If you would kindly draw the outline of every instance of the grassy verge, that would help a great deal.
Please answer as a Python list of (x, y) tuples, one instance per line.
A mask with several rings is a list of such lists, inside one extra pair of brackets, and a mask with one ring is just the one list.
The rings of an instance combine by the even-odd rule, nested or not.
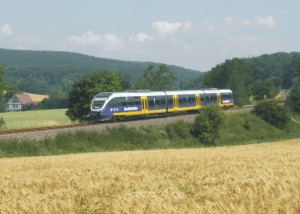
[(54, 126), (65, 125), (70, 124), (72, 123), (66, 115), (65, 116), (66, 109), (56, 109), (54, 110), (38, 110), (32, 111), (12, 112), (0, 113), (0, 117), (3, 117), (5, 121), (5, 129), (11, 130), (27, 128), (43, 127)]
[[(95, 132), (84, 132), (80, 131), (73, 134), (60, 133), (55, 139), (46, 139), (40, 142), (24, 141), (13, 140), (0, 142), (0, 157), (34, 156), (47, 155), (55, 155), (77, 153), (105, 151), (147, 150), (152, 149), (185, 148), (189, 148), (206, 147), (190, 133), (191, 125), (182, 121), (169, 124), (162, 128), (158, 126), (149, 126), (138, 129), (122, 125), (117, 128), (109, 129), (105, 132), (101, 133)], [(221, 136), (217, 140), (217, 146), (229, 146), (254, 143), (300, 137), (300, 125), (291, 121), (285, 130), (278, 129), (268, 124), (262, 120), (249, 113), (246, 112), (242, 113), (231, 113), (226, 115), (226, 123), (221, 132)]]

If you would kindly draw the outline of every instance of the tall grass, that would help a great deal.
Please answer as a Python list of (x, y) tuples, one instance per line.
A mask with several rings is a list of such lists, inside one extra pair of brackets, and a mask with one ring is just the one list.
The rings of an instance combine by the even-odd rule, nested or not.
[(5, 121), (6, 129), (11, 130), (27, 128), (43, 127), (54, 126), (65, 125), (70, 124), (72, 123), (66, 115), (65, 116), (66, 109), (56, 109), (54, 110), (38, 110), (30, 111), (12, 112), (0, 113), (0, 117), (2, 117)]
[[(168, 124), (164, 127), (158, 126), (146, 126), (138, 128), (129, 127), (122, 125), (116, 128), (110, 128), (103, 132), (98, 132), (94, 131), (90, 132), (79, 131), (74, 133), (61, 133), (55, 138), (49, 138), (42, 141), (18, 140), (10, 140), (0, 142), (0, 157), (32, 156), (47, 155), (51, 155), (92, 152), (105, 151), (117, 151), (140, 150), (179, 148), (193, 148), (206, 147), (200, 141), (191, 134), (191, 124), (180, 121)], [(300, 126), (292, 121), (284, 131), (268, 124), (264, 121), (256, 117), (252, 114), (245, 112), (243, 113), (234, 113), (226, 115), (226, 122), (220, 136), (217, 140), (217, 145), (222, 146), (246, 144), (295, 137), (300, 137)]]

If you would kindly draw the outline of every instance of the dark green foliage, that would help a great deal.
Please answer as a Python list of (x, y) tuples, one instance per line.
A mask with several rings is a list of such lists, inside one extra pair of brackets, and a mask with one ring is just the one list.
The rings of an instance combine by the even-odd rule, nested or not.
[[(226, 120), (224, 125), (221, 131), (220, 136), (217, 140), (217, 145), (220, 146), (237, 145), (249, 143), (256, 143), (264, 141), (280, 139), (280, 138), (289, 136), (290, 135), (287, 130), (282, 130), (275, 127), (271, 125), (259, 117), (258, 117), (253, 114), (246, 112), (239, 113), (230, 113), (226, 115)], [(300, 130), (298, 126), (299, 132)]]
[(4, 66), (3, 68), (0, 64), (0, 100), (4, 95), (4, 93), (6, 89), (6, 84), (4, 82), (4, 76), (5, 72), (4, 71)]
[(274, 77), (278, 77), (283, 80), (282, 81), (282, 88), (287, 89), (289, 89), (292, 85), (292, 80), (294, 76), (295, 69), (297, 64), (299, 65), (300, 59), (300, 54), (296, 52), (287, 53), (281, 52), (277, 52), (279, 53), (269, 54), (265, 54), (261, 56), (244, 59), (245, 62), (249, 63), (249, 64), (256, 72), (255, 71), (255, 76), (254, 78), (258, 80), (259, 79), (263, 80), (273, 76)]
[[(0, 49), (0, 57), (2, 65), (6, 67), (7, 71), (5, 75), (5, 81), (14, 84), (21, 91), (42, 94), (49, 94), (49, 93), (53, 87), (61, 87), (64, 91), (68, 92), (71, 90), (65, 85), (68, 81), (72, 83), (76, 82), (84, 76), (98, 70), (113, 70), (119, 72), (127, 83), (123, 85), (124, 89), (129, 89), (130, 85), (136, 82), (148, 65), (148, 62), (137, 62), (125, 61), (94, 57), (76, 53), (52, 51), (38, 51)], [(180, 80), (198, 77), (201, 73), (198, 71), (170, 65), (169, 67)], [(178, 86), (178, 80), (175, 85)]]
[(252, 89), (252, 93), (255, 99), (257, 100), (261, 100), (265, 98), (269, 98), (267, 99), (273, 98), (278, 94), (281, 88), (281, 79), (277, 77), (271, 77), (264, 80), (258, 79), (253, 85)]
[(243, 127), (247, 130), (250, 130), (251, 126), (248, 120), (245, 120), (244, 125), (243, 123)]
[(109, 92), (120, 91), (121, 89), (122, 77), (116, 72), (102, 71), (100, 72), (95, 72), (91, 74), (85, 76), (79, 81), (74, 84), (71, 91), (69, 92), (68, 103), (68, 109), (66, 115), (72, 120), (79, 120), (85, 117), (89, 114), (90, 110), (90, 105), (93, 97), (97, 94), (101, 92)]
[(293, 87), (290, 92), (287, 99), (287, 104), (291, 109), (293, 111), (299, 114), (300, 114), (300, 79), (296, 80), (293, 86)]
[(190, 128), (189, 124), (188, 124), (181, 120), (178, 121), (173, 123), (170, 123), (165, 126), (165, 130), (167, 134), (170, 139), (185, 139), (189, 137), (190, 135)]
[(49, 155), (53, 155), (88, 152), (105, 151), (123, 151), (127, 150), (150, 149), (155, 149), (166, 148), (166, 145), (161, 144), (158, 138), (150, 134), (141, 131), (134, 128), (120, 125), (118, 128), (109, 129), (105, 132), (101, 133), (97, 132), (87, 132), (79, 131), (71, 134), (69, 133), (62, 133), (53, 139), (49, 138), (39, 142), (25, 140), (21, 141), (15, 140), (6, 141), (0, 143), (0, 156), (26, 156)]
[[(164, 127), (158, 126), (146, 126), (139, 129), (122, 125), (115, 128), (110, 128), (105, 132), (93, 132), (80, 131), (73, 133), (62, 133), (54, 138), (49, 138), (39, 142), (27, 140), (2, 140), (0, 143), (0, 158), (5, 157), (31, 156), (46, 155), (53, 155), (88, 152), (109, 151), (118, 151), (156, 149), (179, 148), (196, 148), (203, 147), (203, 144), (199, 144), (199, 140), (198, 136), (190, 135), (189, 130), (194, 131), (194, 125), (179, 121), (174, 123), (169, 124)], [(269, 124), (260, 118), (247, 112), (240, 113), (228, 113), (225, 118), (224, 124), (219, 132), (219, 136), (214, 143), (220, 146), (228, 146), (263, 142), (289, 138), (299, 138), (300, 134), (300, 126), (293, 122), (289, 122), (287, 128), (283, 130), (277, 128)]]
[[(6, 88), (6, 86), (3, 79), (4, 73), (4, 69), (0, 64), (0, 98), (1, 100), (4, 96)], [(0, 118), (0, 128), (4, 128), (5, 126), (5, 121), (1, 116)], [(3, 108), (3, 104), (1, 108), (0, 106), (0, 110), (4, 111), (2, 110), (4, 110), (6, 106), (4, 107)]]
[(251, 85), (253, 81), (254, 76), (253, 71), (249, 65), (249, 64), (239, 59), (236, 58), (231, 60), (226, 60), (226, 62), (222, 64), (215, 67), (204, 76), (204, 87), (223, 88), (227, 88), (233, 90), (234, 100), (235, 104), (241, 106), (247, 104), (249, 100), (249, 96), (251, 95)]
[(192, 133), (199, 138), (200, 143), (203, 143), (207, 145), (216, 145), (216, 140), (219, 136), (221, 128), (223, 125), (225, 118), (223, 114), (218, 108), (213, 106), (202, 108), (196, 118), (192, 128)]
[(203, 83), (204, 74), (202, 73), (200, 73), (198, 77), (196, 77), (185, 79), (181, 79), (179, 84), (179, 88), (183, 90), (187, 90), (194, 89), (198, 90), (202, 87)]
[(147, 68), (142, 76), (138, 81), (135, 88), (140, 89), (161, 90), (169, 90), (173, 88), (174, 88), (175, 84), (174, 84), (176, 79), (177, 79), (173, 71), (169, 69), (166, 65), (160, 65), (158, 69), (154, 72), (155, 66), (154, 64), (149, 64)]
[(60, 88), (61, 87), (53, 87), (50, 91), (49, 98), (44, 99), (39, 105), (40, 108), (43, 109), (54, 109), (67, 108), (67, 103), (68, 93)]
[(289, 119), (287, 110), (284, 106), (278, 105), (278, 103), (276, 101), (272, 100), (270, 101), (262, 101), (257, 104), (254, 108), (253, 113), (267, 122), (272, 125), (278, 128), (283, 129), (285, 128), (287, 124)]
[(4, 119), (2, 118), (4, 117), (0, 117), (0, 130), (3, 129), (7, 128), (6, 127), (6, 123)]
[(292, 88), (288, 96), (287, 100), (287, 104), (290, 108), (290, 109), (298, 114), (300, 114), (300, 66), (298, 66), (295, 75), (296, 77)]
[(296, 52), (290, 53), (277, 53), (269, 55), (266, 54), (261, 56), (244, 59), (235, 59), (227, 60), (223, 63), (213, 68), (205, 74), (203, 81), (203, 87), (230, 88), (233, 92), (236, 105), (244, 105), (248, 103), (248, 99), (251, 94), (257, 99), (260, 100), (266, 95), (266, 97), (274, 97), (281, 88), (288, 89), (292, 86), (293, 78), (297, 72), (296, 70), (300, 63), (300, 54)]

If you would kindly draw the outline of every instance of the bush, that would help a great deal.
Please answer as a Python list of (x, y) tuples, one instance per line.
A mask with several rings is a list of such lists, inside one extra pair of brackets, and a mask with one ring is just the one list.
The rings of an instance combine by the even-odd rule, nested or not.
[(196, 118), (192, 128), (192, 134), (193, 134), (199, 138), (200, 142), (209, 145), (216, 145), (216, 140), (219, 136), (220, 131), (223, 125), (225, 120), (224, 116), (217, 107), (211, 106), (210, 106), (203, 109), (202, 108)]
[(287, 104), (290, 108), (293, 111), (299, 114), (300, 114), (300, 78), (297, 78), (288, 96), (287, 100)]
[(252, 112), (253, 113), (264, 120), (268, 123), (278, 128), (283, 129), (285, 128), (289, 120), (288, 113), (287, 109), (283, 106), (278, 105), (274, 100), (270, 100), (272, 101), (264, 101), (260, 102), (257, 104)]
[(170, 123), (165, 126), (165, 129), (167, 134), (170, 139), (175, 139), (179, 138), (183, 139), (187, 138), (190, 134), (190, 128), (188, 124), (181, 120), (175, 122), (174, 123)]
[(5, 129), (6, 127), (6, 123), (3, 117), (0, 117), (0, 129)]

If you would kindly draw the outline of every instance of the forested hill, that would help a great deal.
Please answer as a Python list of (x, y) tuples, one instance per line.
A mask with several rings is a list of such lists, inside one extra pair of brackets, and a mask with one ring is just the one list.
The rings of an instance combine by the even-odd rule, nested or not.
[[(5, 81), (14, 84), (19, 90), (29, 92), (46, 94), (54, 87), (60, 87), (67, 85), (69, 86), (72, 82), (76, 81), (81, 77), (91, 72), (105, 70), (120, 72), (127, 82), (132, 83), (143, 74), (150, 62), (141, 62), (125, 61), (101, 58), (75, 53), (54, 51), (37, 51), (0, 49), (0, 65), (5, 66)], [(177, 86), (188, 79), (192, 79), (199, 78), (202, 73), (198, 71), (188, 69), (181, 67), (171, 65), (167, 65), (175, 74), (178, 79)]]
[(282, 87), (287, 89), (291, 87), (292, 85), (292, 80), (294, 76), (296, 69), (300, 64), (300, 53), (298, 52), (284, 53), (286, 52), (277, 52), (279, 53), (269, 54), (265, 54), (258, 57), (254, 57), (245, 59), (242, 60), (244, 60), (251, 65), (252, 68), (255, 72), (255, 79), (266, 79), (270, 77), (279, 77), (282, 81)]
[(249, 98), (259, 100), (266, 98), (272, 98), (277, 95), (280, 89), (289, 89), (292, 87), (294, 79), (300, 71), (300, 53), (294, 52), (290, 53), (282, 53), (266, 54), (258, 57), (246, 58), (234, 58), (217, 65), (204, 75), (203, 80), (203, 87), (230, 88), (235, 96), (235, 104), (240, 105), (244, 105), (249, 103)]

